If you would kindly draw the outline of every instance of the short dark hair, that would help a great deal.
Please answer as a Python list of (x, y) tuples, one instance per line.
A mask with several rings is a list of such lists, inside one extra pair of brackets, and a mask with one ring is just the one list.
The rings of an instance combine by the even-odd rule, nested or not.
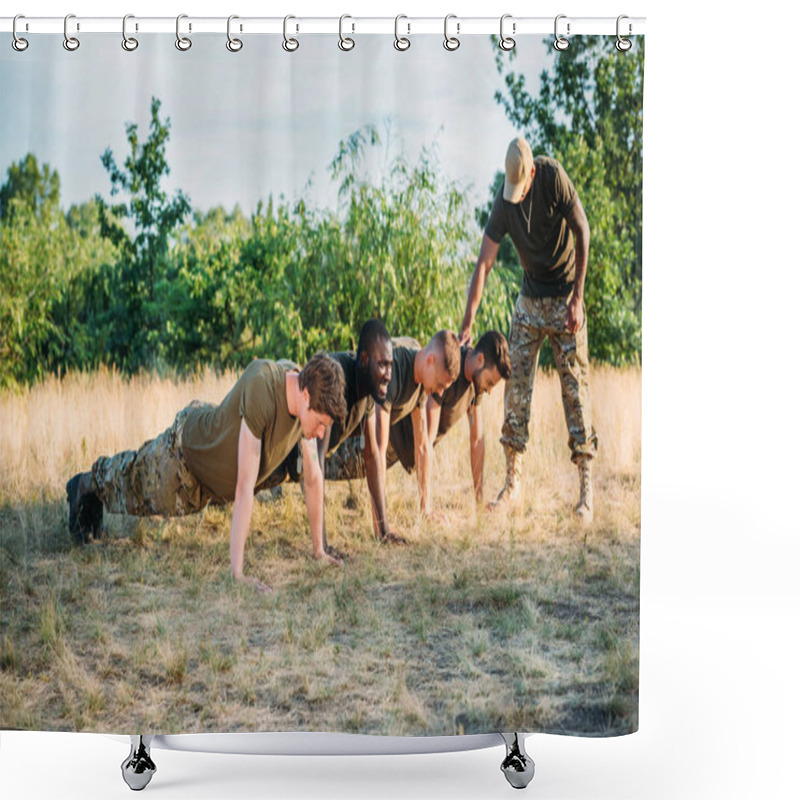
[(319, 413), (326, 414), (334, 421), (343, 424), (347, 413), (345, 394), (345, 380), (343, 370), (340, 364), (324, 352), (320, 351), (314, 355), (299, 373), (299, 386), (301, 390), (308, 388), (310, 400), (310, 408)]
[(359, 357), (362, 352), (368, 352), (375, 341), (386, 341), (391, 341), (391, 338), (382, 320), (378, 318), (371, 318), (364, 323), (360, 331), (356, 356)]
[(460, 348), (458, 338), (454, 332), (450, 330), (439, 330), (432, 338), (428, 344), (427, 349), (436, 349), (441, 354), (443, 365), (452, 380), (455, 381), (459, 376), (461, 368)]
[(497, 367), (498, 371), (503, 379), (508, 380), (511, 376), (511, 367), (507, 340), (503, 334), (497, 331), (491, 330), (483, 334), (478, 341), (475, 347), (475, 351), (483, 354), (484, 358), (484, 363), (490, 368)]

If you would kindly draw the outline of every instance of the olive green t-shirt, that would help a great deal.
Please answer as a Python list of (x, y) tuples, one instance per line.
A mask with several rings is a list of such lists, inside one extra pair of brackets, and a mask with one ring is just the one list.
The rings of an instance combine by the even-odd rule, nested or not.
[(184, 425), (182, 448), (184, 460), (189, 470), (216, 500), (229, 502), (235, 499), (238, 465), (238, 443), (242, 418), (252, 434), (261, 441), (261, 455), (256, 485), (260, 483), (275, 470), (302, 436), (300, 420), (289, 413), (286, 395), (286, 374), (297, 366), (285, 361), (278, 363), (267, 360), (254, 360), (248, 366), (228, 394), (218, 406), (205, 406), (189, 412)]
[[(466, 358), (469, 352), (469, 346), (461, 346), (461, 368), (458, 378), (441, 396), (436, 394), (430, 395), (441, 407), (439, 423), (434, 445), (438, 444), (441, 439), (456, 422), (464, 416), (471, 407), (476, 407), (481, 403), (482, 395), (476, 395), (474, 384), (465, 377)], [(410, 417), (406, 417), (390, 429), (390, 442), (404, 468), (409, 472), (413, 470), (415, 463), (413, 425)]]
[(575, 260), (574, 241), (566, 219), (572, 211), (577, 200), (575, 188), (561, 165), (552, 158), (540, 156), (534, 159), (535, 171), (532, 187), (521, 203), (514, 204), (504, 200), (502, 185), (495, 199), (485, 231), (486, 235), (498, 244), (508, 232), (517, 251), (524, 274), (521, 292), (526, 297), (561, 297), (570, 293), (575, 279)]
[(414, 347), (409, 345), (397, 345), (393, 347), (392, 376), (387, 392), (387, 398), (382, 404), (384, 408), (390, 411), (390, 425), (394, 425), (400, 420), (409, 415), (414, 409), (423, 406), (426, 396), (422, 384), (417, 384), (414, 377), (414, 361), (419, 349)]

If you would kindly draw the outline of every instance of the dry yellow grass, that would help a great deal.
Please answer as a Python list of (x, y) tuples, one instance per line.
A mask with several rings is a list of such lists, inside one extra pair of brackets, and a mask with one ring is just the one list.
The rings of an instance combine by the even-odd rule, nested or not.
[[(344, 569), (324, 568), (312, 560), (303, 500), (298, 487), (286, 487), (284, 500), (256, 505), (245, 568), (275, 588), (268, 598), (231, 584), (227, 577), (229, 510), (213, 509), (186, 519), (141, 521), (108, 516), (106, 541), (73, 549), (66, 528), (65, 482), (73, 472), (88, 468), (97, 456), (136, 446), (162, 431), (192, 398), (220, 401), (237, 376), (206, 374), (178, 382), (143, 376), (130, 381), (110, 372), (51, 379), (17, 394), (0, 394), (0, 727), (116, 731), (195, 732), (217, 730), (336, 730), (392, 734), (449, 734), (505, 729), (622, 734), (637, 726), (641, 371), (599, 368), (592, 375), (595, 423), (600, 439), (595, 482), (595, 522), (584, 530), (569, 515), (577, 493), (576, 469), (570, 462), (557, 376), (541, 371), (536, 380), (531, 444), (526, 455), (523, 501), (517, 509), (495, 515), (475, 511), (464, 422), (436, 448), (434, 506), (444, 511), (445, 521), (426, 525), (417, 514), (416, 479), (395, 466), (389, 473), (389, 507), (394, 529), (413, 541), (409, 548), (384, 548), (373, 542), (365, 485), (328, 485), (326, 509), (330, 542), (353, 556)], [(502, 484), (502, 397), (499, 391), (482, 404), (487, 438), (486, 495), (491, 497)]]

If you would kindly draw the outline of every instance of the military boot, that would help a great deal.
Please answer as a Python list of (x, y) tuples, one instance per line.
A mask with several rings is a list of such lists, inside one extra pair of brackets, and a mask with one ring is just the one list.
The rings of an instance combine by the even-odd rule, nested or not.
[(92, 488), (91, 472), (75, 474), (66, 484), (66, 490), (69, 509), (69, 530), (76, 544), (87, 544), (90, 534), (97, 536), (101, 530), (103, 517), (103, 503)]
[(587, 524), (593, 520), (593, 491), (591, 473), (592, 468), (590, 458), (583, 457), (578, 459), (577, 464), (579, 473), (580, 487), (580, 493), (579, 500), (574, 510), (574, 513), (582, 523)]
[(503, 445), (506, 457), (506, 474), (505, 483), (498, 496), (489, 506), (493, 509), (502, 506), (508, 506), (518, 499), (520, 493), (522, 476), (522, 452), (516, 450), (506, 444)]

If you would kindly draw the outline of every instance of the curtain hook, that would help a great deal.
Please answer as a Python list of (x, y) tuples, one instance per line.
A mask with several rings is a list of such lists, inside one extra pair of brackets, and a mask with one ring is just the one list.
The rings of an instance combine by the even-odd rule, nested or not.
[(77, 16), (74, 14), (66, 14), (64, 21), (64, 40), (63, 45), (65, 49), (71, 52), (77, 50), (80, 45), (80, 42), (77, 37), (70, 36), (68, 32), (68, 23), (69, 19), (73, 19)]
[[(395, 17), (395, 36), (394, 47), (399, 51), (404, 51), (409, 49), (411, 45), (410, 39), (399, 36), (399, 19), (407, 19), (406, 15), (402, 14)], [(407, 23), (407, 33), (410, 34), (410, 23)]]
[[(560, 14), (556, 16), (554, 30), (555, 39), (553, 45), (556, 50), (561, 51), (567, 50), (570, 46), (569, 39), (559, 36), (558, 29), (558, 24), (560, 19), (566, 19), (568, 15)], [(567, 34), (570, 34), (570, 23), (567, 21)]]
[[(500, 20), (500, 48), (505, 51), (509, 51), (514, 49), (516, 43), (512, 37), (506, 37), (504, 34), (504, 23), (506, 19), (512, 18), (512, 14), (504, 14)], [(516, 33), (516, 28), (515, 23), (512, 23), (512, 33)]]
[(131, 52), (137, 49), (139, 44), (137, 39), (127, 35), (127, 21), (130, 19), (135, 19), (134, 15), (128, 14), (123, 17), (122, 30), (123, 41), (122, 42), (122, 46), (126, 51)]
[(242, 49), (243, 43), (241, 39), (233, 38), (231, 34), (231, 21), (240, 18), (236, 15), (232, 15), (228, 18), (227, 25), (227, 38), (226, 47), (231, 52), (237, 52)]
[(17, 33), (17, 23), (19, 19), (25, 19), (25, 15), (18, 14), (13, 18), (12, 29), (13, 37), (12, 42), (12, 46), (16, 51), (21, 52), (27, 49), (29, 45), (29, 43), (27, 39), (19, 37)]
[[(352, 50), (355, 45), (355, 41), (350, 37), (343, 37), (343, 23), (345, 19), (352, 19), (351, 15), (345, 14), (340, 17), (339, 24), (339, 40), (338, 45), (341, 50), (346, 52)], [(352, 33), (355, 29), (354, 23), (351, 23)]]
[[(625, 15), (621, 15), (617, 18), (616, 33), (617, 37), (616, 46), (617, 50), (621, 52), (626, 52), (631, 49), (632, 43), (630, 39), (622, 37), (620, 31), (620, 24), (623, 19), (630, 19)], [(630, 35), (632, 31), (632, 26), (629, 22), (628, 27), (628, 34)]]
[[(192, 45), (192, 40), (189, 38), (181, 35), (180, 28), (180, 23), (182, 19), (188, 18), (188, 14), (178, 14), (176, 21), (176, 40), (175, 45), (177, 49), (183, 52), (188, 51)], [(189, 28), (191, 32), (191, 23)]]
[[(283, 31), (283, 36), (284, 40), (282, 44), (283, 49), (288, 52), (295, 52), (299, 47), (299, 41), (295, 38), (289, 38), (287, 33), (288, 21), (291, 19), (296, 19), (296, 17), (292, 15), (288, 15), (284, 18)], [(299, 30), (299, 24), (296, 29)]]
[[(460, 40), (455, 36), (452, 37), (448, 35), (448, 24), (450, 19), (457, 19), (456, 14), (449, 14), (445, 17), (444, 24), (444, 40), (443, 44), (444, 48), (451, 52), (457, 50), (460, 46)], [(460, 23), (457, 22), (456, 29), (456, 34), (460, 33)]]

